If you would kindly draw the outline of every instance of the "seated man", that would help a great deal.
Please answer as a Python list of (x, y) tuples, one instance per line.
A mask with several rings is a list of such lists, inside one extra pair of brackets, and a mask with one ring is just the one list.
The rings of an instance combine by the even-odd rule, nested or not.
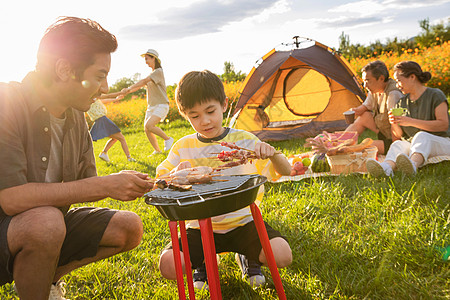
[(72, 17), (67, 17), (59, 20), (47, 29), (38, 49), (36, 70), (28, 74), (21, 83), (0, 84), (0, 164), (2, 168), (0, 175), (0, 285), (14, 281), (20, 299), (64, 299), (59, 279), (64, 275), (82, 266), (135, 248), (141, 242), (143, 227), (140, 218), (133, 212), (91, 207), (78, 207), (68, 210), (72, 204), (97, 201), (109, 197), (123, 201), (131, 201), (151, 190), (147, 175), (132, 171), (97, 177), (92, 143), (83, 112), (88, 110), (96, 97), (108, 91), (107, 76), (110, 68), (111, 54), (117, 47), (116, 38), (94, 21)]
[(355, 108), (350, 109), (354, 111), (357, 118), (354, 123), (348, 126), (346, 131), (355, 131), (360, 135), (365, 129), (369, 129), (378, 134), (378, 140), (374, 140), (374, 144), (378, 149), (378, 153), (385, 154), (389, 148), (392, 142), (388, 113), (397, 103), (403, 95), (401, 91), (397, 88), (394, 80), (389, 77), (389, 73), (385, 64), (378, 60), (368, 64), (362, 68), (362, 76), (365, 88), (369, 91), (366, 99), (363, 104)]

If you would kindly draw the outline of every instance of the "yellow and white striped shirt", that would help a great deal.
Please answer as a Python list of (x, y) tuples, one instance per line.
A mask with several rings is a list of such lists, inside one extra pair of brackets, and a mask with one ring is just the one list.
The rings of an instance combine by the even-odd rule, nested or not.
[[(248, 132), (241, 130), (227, 128), (229, 131), (223, 138), (215, 142), (206, 142), (202, 141), (198, 138), (197, 133), (186, 136), (177, 141), (172, 147), (167, 158), (157, 167), (156, 171), (157, 177), (169, 172), (182, 162), (189, 161), (192, 167), (199, 166), (205, 166), (216, 167), (225, 163), (215, 159), (210, 159), (216, 157), (214, 153), (218, 153), (224, 150), (228, 151), (229, 149), (220, 145), (220, 142), (228, 142), (233, 143), (242, 148), (254, 150), (256, 143), (260, 141), (256, 136)], [(253, 220), (249, 206), (239, 210), (211, 218), (214, 232), (217, 233), (225, 233), (245, 224)], [(220, 174), (229, 175), (259, 174), (265, 176), (270, 180), (276, 176), (274, 167), (269, 159), (259, 160), (254, 159), (252, 163), (249, 163), (221, 171)], [(261, 185), (255, 203), (259, 205), (263, 197), (265, 187)], [(187, 228), (200, 228), (196, 220), (187, 221)]]

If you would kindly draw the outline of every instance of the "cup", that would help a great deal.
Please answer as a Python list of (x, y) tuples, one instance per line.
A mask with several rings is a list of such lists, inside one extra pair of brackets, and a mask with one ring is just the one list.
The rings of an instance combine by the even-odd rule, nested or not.
[(408, 111), (406, 108), (402, 108), (403, 107), (399, 108), (392, 108), (391, 111), (392, 115), (395, 116), (401, 116), (405, 115)]
[(347, 124), (351, 124), (354, 123), (355, 119), (355, 112), (350, 110), (348, 111), (347, 111), (343, 113), (345, 117), (346, 122)]

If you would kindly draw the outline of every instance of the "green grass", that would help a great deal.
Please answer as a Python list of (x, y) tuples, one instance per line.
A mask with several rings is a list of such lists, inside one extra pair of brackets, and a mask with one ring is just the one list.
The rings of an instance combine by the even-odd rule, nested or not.
[[(450, 262), (444, 262), (436, 248), (450, 244), (450, 178), (450, 161), (424, 167), (416, 177), (405, 177), (399, 174), (392, 178), (374, 179), (364, 175), (354, 175), (331, 177), (273, 184), (266, 184), (266, 194), (261, 208), (264, 219), (288, 238), (293, 252), (294, 260), (290, 266), (280, 272), (288, 299), (450, 299)], [(177, 299), (176, 283), (162, 278), (157, 268), (159, 254), (169, 240), (167, 221), (152, 207), (146, 205), (142, 199), (126, 203), (107, 199), (95, 205), (134, 211), (142, 217), (145, 231), (142, 243), (133, 251), (86, 266), (62, 278), (67, 282), (67, 297), (71, 299)], [(128, 129), (124, 132), (132, 154), (138, 161), (134, 163), (128, 163), (119, 145), (115, 145), (110, 151), (111, 163), (97, 161), (99, 175), (105, 175), (125, 169), (134, 169), (154, 175), (156, 166), (164, 159), (165, 155), (149, 156), (153, 151), (142, 129)], [(267, 268), (263, 268), (269, 283), (265, 288), (253, 290), (242, 279), (232, 254), (224, 254), (219, 269), (223, 299), (278, 299)], [(177, 139), (194, 131), (183, 120), (161, 125), (164, 130)], [(287, 155), (310, 150), (302, 148), (304, 139), (272, 143)], [(0, 299), (10, 299), (15, 297), (10, 284), (0, 288)], [(94, 143), (96, 156), (102, 150), (106, 139)], [(209, 299), (208, 293), (197, 293), (197, 299)]]

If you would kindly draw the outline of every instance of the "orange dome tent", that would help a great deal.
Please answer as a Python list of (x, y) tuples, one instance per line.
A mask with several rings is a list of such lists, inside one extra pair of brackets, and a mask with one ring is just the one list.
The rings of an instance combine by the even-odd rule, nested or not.
[[(348, 108), (359, 106), (363, 101), (365, 94), (356, 74), (351, 68), (346, 60), (334, 50), (316, 41), (305, 39), (301, 42), (295, 37), (296, 48), (288, 51), (277, 51), (273, 49), (264, 56), (261, 63), (252, 69), (246, 78), (240, 90), (240, 96), (233, 111), (230, 126), (252, 132), (262, 140), (286, 140), (296, 137), (303, 137), (314, 136), (324, 131), (332, 132), (345, 129), (346, 125), (343, 114)], [(299, 48), (301, 43), (308, 43), (307, 47)]]

